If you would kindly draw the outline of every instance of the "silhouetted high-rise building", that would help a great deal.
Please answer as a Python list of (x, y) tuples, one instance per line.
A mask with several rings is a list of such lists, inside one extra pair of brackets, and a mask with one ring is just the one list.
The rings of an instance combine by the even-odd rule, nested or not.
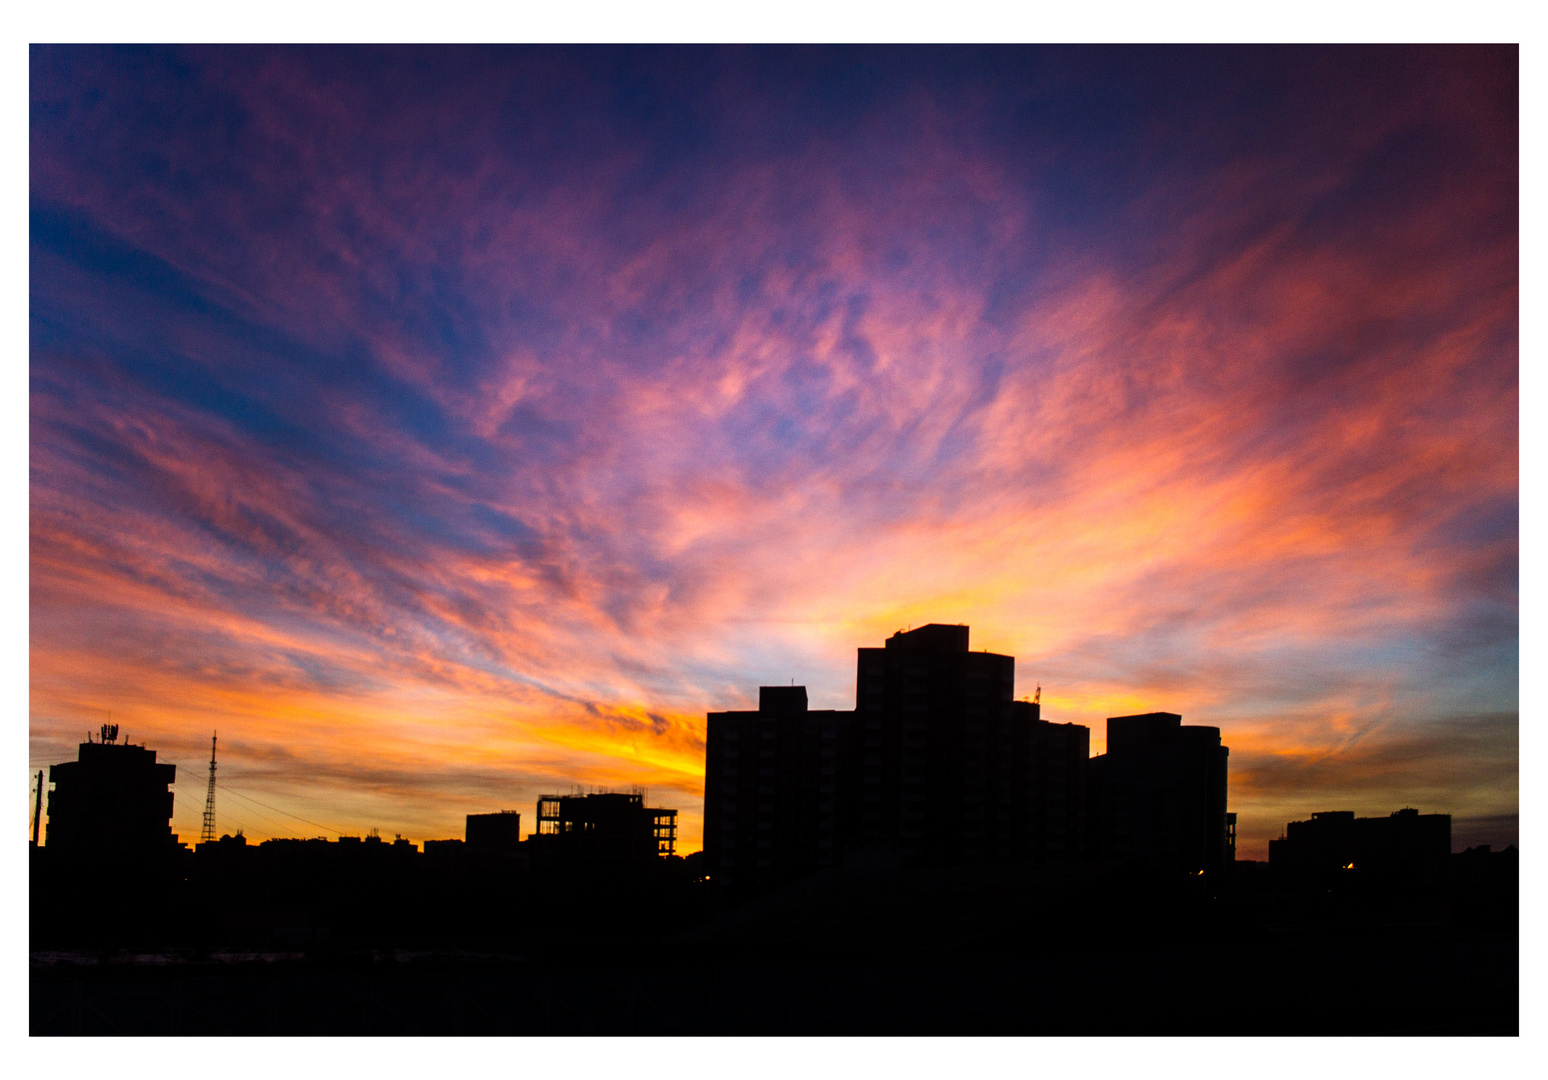
[(1061, 862), (1081, 829), (1085, 754), (1090, 732), (1074, 725), (1045, 725), (1035, 704), (1013, 702), (1015, 661), (1011, 656), (970, 651), (968, 626), (932, 624), (892, 636), (883, 648), (858, 649), (857, 706), (846, 757), (843, 834), (851, 849), (894, 853), (907, 860), (941, 864), (1032, 860), (1053, 855)]
[(1284, 837), (1269, 842), (1270, 866), (1276, 878), (1286, 884), (1313, 885), (1351, 872), (1360, 878), (1410, 886), (1438, 885), (1451, 852), (1451, 816), (1447, 814), (1420, 814), (1416, 809), (1405, 808), (1385, 817), (1357, 818), (1352, 811), (1315, 812), (1308, 821), (1287, 823)]
[(169, 789), (175, 778), (175, 764), (157, 764), (155, 751), (117, 741), (118, 726), (105, 724), (101, 730), (102, 741), (79, 744), (77, 761), (51, 765), (48, 778), (55, 787), (48, 794), (47, 847), (60, 855), (141, 856), (161, 854), (177, 849), (178, 841), (170, 827), (174, 795)]
[(1078, 725), (1044, 723), (1037, 702), (1013, 702), (1014, 660), (1009, 656), (968, 651), (968, 627), (934, 624), (893, 635), (884, 648), (859, 649), (856, 711), (808, 711), (804, 687), (762, 687), (758, 712), (710, 713), (706, 748), (705, 867), (711, 880), (760, 886), (873, 853), (916, 863), (1067, 862), (1085, 850), (1085, 768), (1089, 752), (1089, 730)]
[(704, 858), (704, 870), (709, 879), (728, 885), (765, 886), (836, 864), (838, 859), (837, 812), (840, 743), (854, 714), (832, 710), (809, 710), (805, 687), (760, 687), (758, 710), (711, 713), (707, 717)]
[(675, 854), (677, 810), (646, 807), (641, 793), (590, 793), (582, 795), (541, 795), (537, 801), (537, 832), (527, 841), (536, 856), (546, 860), (592, 864), (646, 862)]
[(1087, 772), (1090, 755), (1090, 728), (1072, 723), (1057, 724), (1041, 720), (1039, 702), (1012, 701), (1013, 800), (1012, 805), (1017, 815), (1012, 838), (1011, 855), (1018, 861), (1028, 861), (1041, 865), (1061, 865), (1084, 859), (1087, 846)]
[(1167, 712), (1108, 718), (1106, 753), (1091, 759), (1089, 769), (1089, 824), (1093, 853), (1103, 859), (1136, 858), (1163, 869), (1204, 877), (1212, 888), (1217, 886), (1226, 864), (1230, 840), (1226, 808), (1228, 748), (1221, 744), (1219, 728), (1181, 725), (1181, 716)]

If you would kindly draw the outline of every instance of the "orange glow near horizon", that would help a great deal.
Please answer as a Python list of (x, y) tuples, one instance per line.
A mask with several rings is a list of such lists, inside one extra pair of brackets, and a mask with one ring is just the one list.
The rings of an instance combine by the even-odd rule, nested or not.
[[(1261, 858), (1285, 822), (1334, 805), (1379, 814), (1409, 803), (1471, 821), (1458, 835), (1514, 837), (1517, 802), (1517, 264), (1514, 119), (1498, 114), (1496, 73), (1458, 59), (1455, 71), (1341, 72), (1327, 92), (1291, 79), (1284, 112), (1244, 120), (1224, 89), (1189, 124), (1136, 90), (1135, 118), (1045, 128), (984, 93), (913, 81), (809, 121), (724, 73), (691, 119), (717, 134), (702, 141), (606, 112), (602, 77), (578, 64), (557, 82), (497, 67), (350, 85), (310, 53), (192, 53), (191, 67), (132, 73), (108, 57), (33, 70), (30, 468), (30, 768), (68, 759), (105, 713), (179, 769), (174, 831), (197, 835), (210, 730), (221, 730), (221, 828), (257, 837), (379, 830), (421, 840), (462, 835), (464, 814), (517, 808), (529, 827), (536, 795), (577, 785), (649, 788), (652, 803), (678, 808), (681, 853), (700, 846), (705, 713), (754, 704), (759, 685), (806, 684), (813, 708), (853, 708), (855, 650), (925, 622), (969, 623), (974, 647), (1017, 657), (1017, 698), (1042, 685), (1044, 718), (1087, 724), (1101, 753), (1107, 716), (1162, 710), (1223, 729), (1243, 857)], [(230, 111), (229, 146), (213, 149), (197, 104)], [(1115, 147), (1153, 147), (1143, 171)]]

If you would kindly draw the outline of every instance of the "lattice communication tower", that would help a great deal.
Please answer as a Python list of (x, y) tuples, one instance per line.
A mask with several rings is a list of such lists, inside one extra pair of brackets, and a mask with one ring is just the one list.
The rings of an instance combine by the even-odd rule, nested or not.
[(201, 842), (213, 842), (215, 838), (215, 785), (216, 763), (216, 736), (212, 732), (212, 749), (210, 762), (206, 802), (202, 817)]

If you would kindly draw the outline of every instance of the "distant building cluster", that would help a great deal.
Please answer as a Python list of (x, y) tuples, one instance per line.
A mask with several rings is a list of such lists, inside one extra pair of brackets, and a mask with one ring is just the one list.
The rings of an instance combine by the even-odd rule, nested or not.
[(893, 635), (882, 648), (859, 648), (855, 710), (810, 710), (804, 686), (762, 687), (757, 711), (709, 713), (707, 733), (704, 856), (706, 876), (731, 888), (763, 888), (824, 868), (875, 859), (931, 865), (1007, 862), (1058, 865), (1087, 860), (1133, 858), (1215, 884), (1234, 855), (1234, 819), (1226, 809), (1228, 751), (1215, 727), (1184, 726), (1177, 714), (1155, 713), (1110, 719), (1107, 753), (1091, 759), (1088, 727), (1043, 720), (1039, 701), (1014, 701), (1014, 657), (970, 650), (968, 626), (933, 624)]
[(470, 853), (520, 855), (539, 867), (627, 866), (676, 855), (678, 810), (646, 806), (642, 792), (595, 792), (580, 794), (543, 794), (536, 801), (536, 832), (522, 840), (519, 813), (513, 810), (467, 815), (463, 845), (454, 840), (426, 841), (426, 852), (449, 853), (464, 845)]
[(1414, 888), (1434, 888), (1444, 875), (1451, 850), (1451, 816), (1443, 814), (1422, 814), (1415, 808), (1403, 808), (1386, 817), (1357, 818), (1351, 810), (1314, 813), (1309, 820), (1287, 823), (1284, 837), (1270, 841), (1270, 866), (1277, 879), (1284, 885), (1325, 885), (1353, 875)]
[[(175, 765), (156, 763), (156, 751), (118, 741), (118, 727), (103, 725), (100, 740), (79, 744), (78, 760), (52, 766), (49, 771), (48, 816), (45, 845), (57, 858), (108, 857), (127, 859), (170, 856), (185, 850), (171, 830)], [(443, 857), (512, 856), (537, 867), (579, 869), (634, 865), (676, 855), (678, 810), (645, 806), (643, 792), (542, 795), (537, 799), (536, 833), (523, 839), (519, 811), (467, 814), (464, 838), (424, 841), (424, 854)], [(275, 839), (260, 845), (311, 850), (390, 849), (399, 856), (420, 854), (420, 846), (400, 837), (388, 844), (375, 835), (321, 839)], [(244, 837), (228, 835), (197, 846), (213, 858), (233, 858), (250, 847)]]

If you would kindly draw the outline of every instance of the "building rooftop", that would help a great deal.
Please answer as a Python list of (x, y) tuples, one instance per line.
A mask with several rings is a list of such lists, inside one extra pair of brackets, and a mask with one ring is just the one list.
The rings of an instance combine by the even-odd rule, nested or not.
[(969, 627), (965, 625), (933, 624), (898, 632), (886, 640), (886, 648), (938, 652), (969, 652)]

